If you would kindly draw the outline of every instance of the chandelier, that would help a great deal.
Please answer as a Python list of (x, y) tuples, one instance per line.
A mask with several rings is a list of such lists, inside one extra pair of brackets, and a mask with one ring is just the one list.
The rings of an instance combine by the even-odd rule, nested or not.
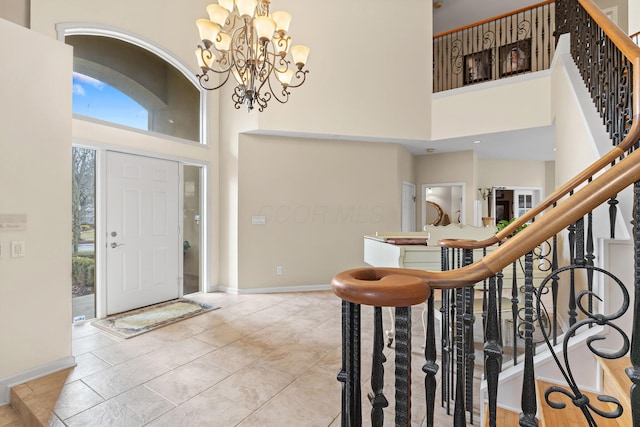
[[(270, 0), (218, 0), (218, 4), (209, 4), (206, 9), (210, 19), (198, 19), (196, 22), (203, 45), (198, 45), (196, 54), (202, 73), (197, 75), (200, 85), (207, 90), (215, 90), (221, 87), (232, 77), (237, 84), (232, 95), (236, 110), (245, 103), (250, 112), (257, 103), (258, 111), (263, 111), (272, 97), (281, 103), (287, 103), (290, 94), (289, 89), (301, 86), (305, 81), (308, 70), (304, 69), (310, 50), (307, 46), (299, 45), (292, 46), (292, 37), (287, 33), (292, 16), (284, 11), (269, 12)], [(212, 83), (209, 78), (216, 75), (220, 77)]]

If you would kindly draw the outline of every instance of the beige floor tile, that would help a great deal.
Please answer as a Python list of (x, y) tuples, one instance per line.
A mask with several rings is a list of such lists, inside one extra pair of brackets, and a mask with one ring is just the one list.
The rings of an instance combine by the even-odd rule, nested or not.
[(238, 426), (243, 427), (270, 427), (293, 426), (318, 427), (327, 427), (333, 420), (334, 416), (325, 415), (313, 410), (313, 408), (302, 408), (289, 400), (289, 396), (285, 396), (281, 394), (275, 397), (253, 413)]
[(226, 323), (195, 336), (193, 337), (216, 347), (221, 347), (235, 341), (236, 341), (249, 334), (244, 329), (241, 323), (233, 325)]
[[(341, 385), (336, 378), (341, 366), (341, 301), (329, 291), (265, 295), (198, 294), (189, 298), (222, 307), (129, 340), (114, 338), (86, 323), (73, 326), (73, 350), (78, 365), (69, 373), (65, 387), (58, 401), (52, 426), (113, 426), (136, 427), (144, 425), (163, 426), (221, 426), (333, 427), (340, 425)], [(412, 366), (414, 373), (412, 385), (413, 401), (411, 427), (420, 427), (424, 421), (424, 387), (421, 367), (424, 362), (422, 342), (421, 306), (412, 308), (413, 337)], [(366, 396), (370, 389), (373, 308), (362, 307), (362, 373), (363, 425), (369, 425), (370, 405)], [(393, 426), (393, 384), (394, 348), (385, 348), (386, 362), (385, 393), (391, 404), (385, 412), (385, 425)], [(436, 425), (451, 425), (451, 421), (436, 404)], [(388, 312), (383, 310), (384, 329), (388, 329), (390, 324)], [(41, 390), (47, 391), (46, 384), (38, 384)], [(4, 427), (0, 407), (0, 427)]]
[(174, 408), (172, 404), (143, 386), (139, 386), (122, 394), (115, 398), (102, 403), (64, 421), (66, 425), (71, 427), (75, 426), (84, 427), (88, 426), (97, 427), (125, 426), (130, 427), (141, 426), (146, 424), (170, 410)]
[(197, 359), (150, 381), (144, 385), (169, 401), (176, 405), (181, 404), (202, 392), (232, 374), (225, 370), (218, 368), (212, 368), (211, 364), (205, 362), (200, 359)]
[(142, 356), (91, 375), (82, 380), (105, 399), (109, 399), (146, 382), (165, 373), (170, 370), (166, 365), (148, 356)]
[(148, 425), (156, 427), (228, 427), (237, 425), (244, 419), (251, 414), (251, 410), (243, 405), (243, 404), (222, 396), (215, 400), (200, 395), (188, 401), (158, 418)]
[(174, 369), (198, 358), (215, 350), (217, 347), (211, 345), (199, 340), (193, 338), (189, 338), (184, 340), (175, 342), (171, 342), (151, 353), (147, 356), (158, 362), (170, 369)]
[(90, 408), (104, 401), (104, 399), (97, 394), (89, 387), (81, 381), (75, 381), (64, 386), (54, 409), (55, 414), (61, 419), (64, 420)]
[(288, 375), (277, 371), (265, 369), (258, 364), (252, 365), (235, 373), (201, 394), (201, 396), (209, 399), (213, 402), (222, 397), (225, 397), (237, 402), (250, 409), (255, 410), (274, 397), (288, 386), (296, 378), (292, 375)]
[(87, 376), (101, 371), (110, 367), (111, 365), (91, 353), (85, 353), (85, 354), (75, 357), (76, 365), (70, 372), (66, 380), (67, 383), (73, 382), (79, 379), (81, 379)]
[(83, 323), (72, 324), (72, 338), (75, 339), (98, 333), (101, 331), (90, 323), (92, 322), (81, 322)]
[(150, 332), (148, 335), (160, 341), (167, 342), (175, 342), (182, 341), (193, 336), (204, 332), (206, 328), (190, 321), (196, 318), (204, 316), (206, 314), (202, 314), (175, 324), (168, 325)]
[(145, 334), (133, 337), (106, 347), (95, 350), (91, 353), (112, 365), (116, 365), (143, 355), (151, 352), (161, 347), (164, 343), (148, 334)]
[(50, 418), (47, 424), (47, 427), (65, 427), (65, 425), (54, 413)]
[(100, 332), (95, 334), (91, 334), (77, 339), (72, 339), (72, 355), (77, 356), (117, 343), (116, 342), (123, 341), (118, 338), (112, 337), (104, 333)]
[(145, 386), (138, 386), (118, 396), (111, 400), (135, 413), (142, 423), (146, 424), (159, 417), (163, 414), (175, 408), (175, 405)]
[(298, 376), (310, 369), (329, 353), (329, 351), (311, 346), (302, 347), (296, 344), (285, 344), (263, 357), (259, 364), (268, 369), (275, 369), (281, 372)]
[(209, 353), (199, 358), (199, 360), (205, 361), (209, 364), (220, 368), (232, 373), (241, 369), (254, 362), (258, 361), (266, 355), (272, 350), (241, 339)]

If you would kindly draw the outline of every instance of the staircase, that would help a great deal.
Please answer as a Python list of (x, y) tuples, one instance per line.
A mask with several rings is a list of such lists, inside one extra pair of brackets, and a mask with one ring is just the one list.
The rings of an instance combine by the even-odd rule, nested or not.
[[(632, 384), (624, 370), (631, 365), (630, 358), (626, 356), (618, 359), (606, 359), (598, 358), (603, 372), (603, 382), (602, 393), (617, 399), (622, 404), (623, 412), (618, 419), (610, 419), (594, 414), (594, 421), (598, 427), (628, 427), (633, 425), (631, 415), (629, 393)], [(584, 416), (579, 408), (573, 404), (570, 398), (562, 393), (553, 393), (548, 397), (554, 402), (562, 402), (567, 406), (560, 410), (552, 408), (545, 400), (545, 391), (551, 387), (560, 387), (571, 393), (566, 385), (546, 381), (541, 379), (536, 379), (536, 390), (538, 406), (538, 419), (540, 427), (575, 426), (587, 425)], [(496, 427), (504, 427), (517, 426), (519, 422), (519, 413), (498, 407)], [(616, 410), (616, 404), (602, 402), (598, 400), (598, 393), (590, 392), (582, 392), (593, 406), (608, 412)], [(489, 425), (488, 413), (484, 420), (484, 425)]]

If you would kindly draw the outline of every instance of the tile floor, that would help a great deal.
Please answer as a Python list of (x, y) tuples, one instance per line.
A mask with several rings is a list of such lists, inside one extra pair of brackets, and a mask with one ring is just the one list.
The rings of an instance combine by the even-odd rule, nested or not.
[[(336, 378), (341, 362), (341, 301), (329, 291), (260, 295), (234, 295), (222, 293), (198, 294), (190, 297), (222, 308), (127, 340), (116, 338), (86, 323), (73, 327), (73, 352), (78, 365), (70, 373), (57, 401), (50, 426), (219, 426), (263, 427), (278, 426), (340, 426), (341, 388)], [(424, 422), (424, 386), (421, 368), (424, 358), (419, 339), (414, 339), (412, 426), (422, 426)], [(393, 350), (386, 349), (386, 395), (390, 402), (390, 410), (385, 417), (385, 425), (393, 425)], [(369, 404), (366, 395), (369, 390), (370, 357), (363, 357), (363, 409), (364, 425), (368, 425)], [(363, 307), (363, 355), (371, 348), (371, 308)], [(422, 307), (413, 307), (414, 338), (422, 335), (420, 316)], [(436, 425), (452, 425), (451, 418), (438, 414)], [(389, 318), (385, 312), (385, 325)]]

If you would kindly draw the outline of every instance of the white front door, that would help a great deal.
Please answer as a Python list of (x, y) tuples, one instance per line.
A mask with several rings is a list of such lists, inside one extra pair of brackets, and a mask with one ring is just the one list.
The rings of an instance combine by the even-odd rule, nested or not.
[(107, 155), (106, 180), (106, 228), (107, 232), (106, 279), (107, 314), (117, 313), (179, 297), (180, 280), (179, 275), (180, 246), (179, 237), (179, 164), (176, 162), (108, 151)]

